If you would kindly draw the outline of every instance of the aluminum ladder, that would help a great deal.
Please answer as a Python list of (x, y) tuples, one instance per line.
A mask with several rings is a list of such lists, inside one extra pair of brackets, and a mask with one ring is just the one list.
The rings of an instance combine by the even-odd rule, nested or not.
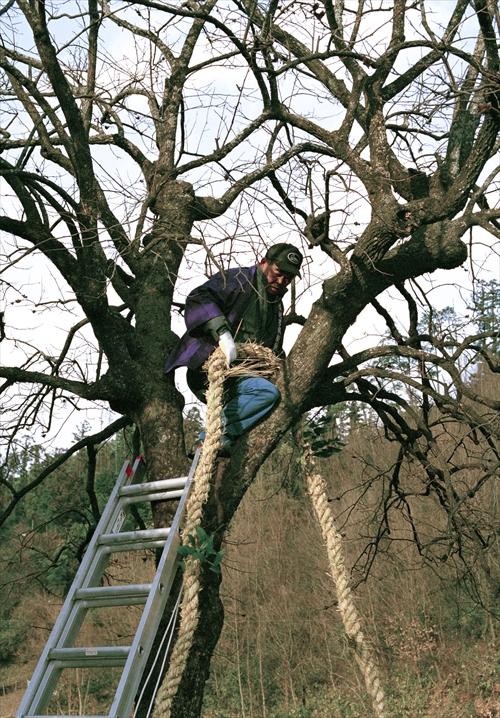
[[(145, 466), (140, 456), (132, 465), (128, 462), (124, 464), (94, 533), (16, 714), (16, 718), (27, 716), (45, 716), (62, 670), (69, 668), (123, 667), (110, 710), (105, 715), (111, 718), (128, 718), (131, 711), (143, 672), (168, 599), (179, 562), (177, 551), (180, 544), (180, 527), (191, 483), (202, 450), (197, 449), (188, 476), (143, 483), (138, 483), (145, 474)], [(73, 647), (88, 610), (94, 608), (140, 605), (144, 606), (131, 646)], [(148, 584), (101, 586), (101, 580), (111, 556), (117, 552), (163, 548), (154, 579)], [(172, 499), (180, 500), (170, 527), (129, 531), (120, 531), (126, 519), (128, 506), (142, 502), (166, 501)]]

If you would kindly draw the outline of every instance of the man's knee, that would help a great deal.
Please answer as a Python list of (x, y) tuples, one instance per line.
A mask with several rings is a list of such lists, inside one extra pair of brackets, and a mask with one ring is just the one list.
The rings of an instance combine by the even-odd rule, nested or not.
[(279, 401), (281, 397), (280, 391), (276, 385), (265, 379), (261, 380), (266, 383), (262, 385), (262, 392), (267, 398), (270, 404), (274, 407)]
[(265, 378), (259, 377), (252, 377), (243, 380), (245, 387), (241, 387), (246, 393), (254, 395), (257, 400), (262, 404), (267, 406), (271, 409), (279, 402), (281, 395), (277, 386)]

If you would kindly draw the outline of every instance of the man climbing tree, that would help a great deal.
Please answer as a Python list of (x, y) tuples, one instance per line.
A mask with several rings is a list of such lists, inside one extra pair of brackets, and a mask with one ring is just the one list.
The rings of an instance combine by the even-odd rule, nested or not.
[[(260, 467), (299, 418), (312, 407), (363, 400), (375, 410), (389, 433), (421, 466), (458, 543), (468, 519), (454, 520), (467, 505), (470, 495), (447, 495), (445, 466), (436, 458), (428, 403), (468, 420), (489, 442), (491, 427), (472, 402), (495, 411), (496, 402), (469, 390), (460, 367), (460, 357), (475, 347), (474, 340), (457, 341), (451, 354), (445, 342), (432, 339), (428, 350), (417, 330), (412, 282), (421, 276), (462, 266), (469, 250), (473, 268), (480, 247), (499, 231), (498, 174), (493, 162), (498, 150), (500, 65), (496, 40), (498, 16), (494, 0), (456, 0), (452, 3), (394, 1), (379, 11), (349, 2), (259, 3), (249, 0), (233, 3), (90, 0), (86, 3), (5, 0), (0, 7), (0, 61), (2, 108), (0, 147), (3, 301), (2, 348), (12, 349), (12, 359), (2, 359), (5, 458), (26, 432), (50, 433), (63, 411), (85, 405), (110, 407), (118, 416), (107, 426), (79, 441), (79, 447), (96, 445), (130, 422), (138, 427), (150, 477), (179, 476), (187, 465), (183, 433), (183, 397), (174, 385), (173, 372), (164, 375), (164, 360), (179, 342), (171, 317), (193, 262), (230, 256), (235, 267), (242, 251), (253, 254), (263, 232), (277, 242), (286, 236), (298, 247), (307, 244), (323, 268), (314, 303), (277, 381), (282, 400), (269, 419), (249, 434), (245, 450), (232, 456), (217, 491), (226, 527)], [(176, 718), (199, 716), (211, 657), (223, 624), (218, 575), (204, 571), (196, 637), (172, 711)], [(389, 347), (367, 349), (350, 356), (343, 344), (346, 332), (369, 305), (387, 321), (393, 340)], [(384, 353), (408, 358), (419, 376), (403, 376), (423, 398), (418, 409), (376, 383), (382, 371), (368, 363)], [(47, 474), (47, 468), (24, 487), (2, 478), (2, 521)], [(408, 303), (409, 326), (401, 326), (386, 307), (389, 288)], [(202, 521), (219, 547), (223, 533), (212, 496)], [(426, 368), (430, 366), (446, 371), (454, 388), (433, 385)], [(35, 321), (44, 326), (42, 337), (35, 332)], [(342, 363), (329, 366), (336, 351)]]
[[(223, 273), (219, 272), (202, 286), (192, 291), (186, 300), (185, 318), (188, 331), (168, 359), (165, 368), (167, 374), (178, 366), (188, 365), (187, 379), (190, 389), (204, 403), (207, 378), (202, 365), (218, 343), (223, 352), (228, 366), (237, 360), (238, 354), (235, 342), (253, 341), (276, 352), (282, 351), (284, 325), (282, 299), (293, 279), (300, 274), (302, 255), (292, 244), (278, 243), (269, 249), (257, 265), (246, 268), (234, 268)], [(279, 399), (279, 392), (273, 383), (262, 377), (243, 377), (232, 379), (226, 386), (226, 398), (224, 410), (225, 428), (221, 447), (228, 452), (233, 442), (242, 435), (250, 430), (270, 413)]]

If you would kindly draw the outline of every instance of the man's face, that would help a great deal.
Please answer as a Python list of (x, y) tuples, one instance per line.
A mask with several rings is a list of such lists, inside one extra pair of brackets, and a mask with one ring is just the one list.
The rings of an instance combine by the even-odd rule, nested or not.
[(294, 277), (292, 274), (283, 273), (275, 263), (266, 259), (262, 259), (259, 264), (261, 270), (267, 281), (267, 293), (272, 296), (282, 295)]

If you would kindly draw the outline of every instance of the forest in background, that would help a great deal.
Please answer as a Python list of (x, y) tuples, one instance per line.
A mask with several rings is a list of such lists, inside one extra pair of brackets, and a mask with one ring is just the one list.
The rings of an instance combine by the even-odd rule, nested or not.
[[(437, 492), (428, 491), (428, 478), (419, 463), (400, 455), (400, 445), (385, 432), (372, 409), (351, 403), (309, 413), (271, 455), (242, 503), (223, 547), (225, 626), (215, 654), (204, 704), (204, 718), (355, 718), (370, 715), (370, 704), (341, 624), (323, 545), (303, 483), (303, 446), (312, 446), (343, 538), (347, 563), (367, 633), (376, 646), (391, 715), (432, 718), (495, 718), (499, 715), (500, 677), (496, 645), (500, 577), (496, 483), (484, 480), (486, 463), (499, 467), (496, 447), (433, 406), (431, 421), (439, 451), (446, 460), (456, 495), (469, 496), (466, 513), (444, 514)], [(101, 446), (96, 454), (80, 451), (27, 495), (0, 530), (3, 551), (0, 560), (0, 717), (6, 718), (14, 712), (98, 518), (124, 459), (133, 455), (134, 437), (131, 428)], [(63, 680), (51, 712), (81, 715), (96, 713), (109, 695), (111, 679), (101, 671), (77, 671)], [(105, 643), (127, 644), (140, 615), (136, 607), (94, 611), (82, 633), (80, 645)], [(28, 445), (11, 455), (5, 469), (19, 490), (57, 458)], [(109, 583), (148, 581), (154, 568), (154, 555), (147, 552), (116, 557), (106, 573)], [(484, 362), (468, 368), (469, 388), (483, 396), (499, 396), (499, 376)], [(435, 316), (445, 334), (458, 321), (452, 309)], [(194, 439), (200, 421), (196, 408), (186, 416), (187, 434)], [(480, 406), (485, 426), (498, 431), (498, 416)], [(460, 541), (456, 542), (454, 518), (462, 520)], [(131, 521), (153, 521), (145, 512)], [(492, 328), (495, 312), (483, 321)], [(498, 340), (489, 347), (498, 358)], [(393, 391), (409, 391), (393, 384)]]

